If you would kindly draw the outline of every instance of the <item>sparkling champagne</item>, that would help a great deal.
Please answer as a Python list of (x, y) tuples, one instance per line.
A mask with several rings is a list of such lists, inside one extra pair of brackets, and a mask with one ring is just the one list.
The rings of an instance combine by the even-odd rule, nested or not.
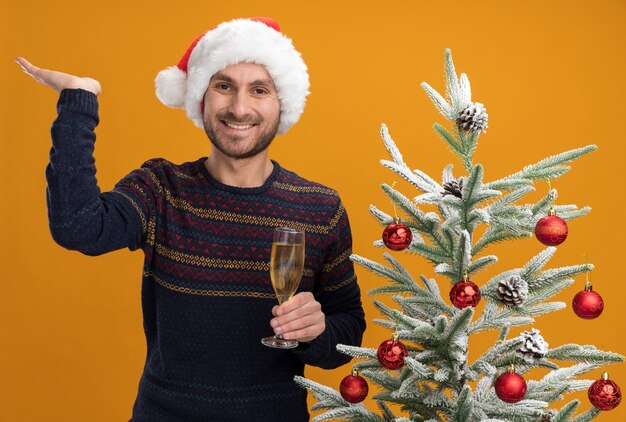
[(290, 299), (298, 288), (303, 271), (304, 264), (305, 250), (303, 243), (291, 243), (275, 242), (272, 246), (270, 268), (270, 274), (272, 283), (279, 303), (282, 303)]
[[(299, 285), (303, 271), (305, 256), (305, 234), (303, 230), (286, 227), (277, 227), (274, 231), (270, 262), (270, 276), (279, 304), (289, 300), (295, 293)], [(284, 339), (280, 333), (274, 336), (261, 338), (261, 342), (266, 346), (281, 349), (289, 349), (297, 347), (299, 343), (295, 340)]]

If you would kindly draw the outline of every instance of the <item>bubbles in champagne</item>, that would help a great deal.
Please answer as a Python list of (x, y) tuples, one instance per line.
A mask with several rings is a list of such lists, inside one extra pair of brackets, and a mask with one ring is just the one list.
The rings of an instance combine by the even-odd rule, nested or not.
[(279, 302), (282, 303), (288, 300), (293, 296), (299, 285), (303, 270), (305, 250), (303, 242), (299, 244), (279, 243), (273, 243), (272, 247), (270, 269), (271, 280)]

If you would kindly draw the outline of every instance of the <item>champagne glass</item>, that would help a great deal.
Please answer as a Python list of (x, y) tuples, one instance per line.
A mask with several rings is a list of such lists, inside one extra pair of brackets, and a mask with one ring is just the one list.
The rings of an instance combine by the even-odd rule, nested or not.
[[(305, 235), (304, 231), (287, 227), (277, 227), (274, 232), (271, 254), (270, 271), (271, 281), (277, 297), (279, 304), (289, 300), (293, 296), (299, 285), (303, 271), (305, 251)], [(282, 334), (277, 336), (267, 337), (261, 340), (264, 345), (271, 347), (282, 349), (290, 349), (298, 346), (297, 340), (286, 340), (282, 338)]]

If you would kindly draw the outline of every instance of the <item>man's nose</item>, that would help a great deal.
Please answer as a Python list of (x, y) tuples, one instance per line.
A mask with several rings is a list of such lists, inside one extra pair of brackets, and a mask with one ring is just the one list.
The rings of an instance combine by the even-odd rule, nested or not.
[(231, 97), (230, 110), (232, 114), (238, 117), (242, 117), (250, 114), (252, 108), (251, 105), (252, 98), (250, 96), (245, 90), (238, 90), (236, 94)]

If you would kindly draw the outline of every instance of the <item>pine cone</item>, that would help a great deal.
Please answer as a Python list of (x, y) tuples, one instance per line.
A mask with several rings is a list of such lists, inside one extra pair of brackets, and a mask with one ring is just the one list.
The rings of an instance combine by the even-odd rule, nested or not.
[(521, 307), (528, 296), (528, 286), (527, 282), (517, 275), (514, 275), (507, 279), (500, 281), (498, 288), (498, 296), (503, 303), (509, 306)]
[(552, 422), (558, 413), (557, 411), (553, 410), (546, 410), (548, 411), (544, 411), (541, 416), (541, 419), (539, 419), (539, 422)]
[(456, 121), (459, 128), (466, 131), (477, 132), (481, 132), (485, 133), (488, 126), (488, 115), (483, 104), (475, 102), (477, 103), (470, 103), (459, 115)]
[(462, 199), (462, 191), (464, 182), (464, 178), (462, 177), (443, 184), (444, 191), (442, 193), (443, 196), (452, 195)]
[(532, 363), (535, 359), (539, 359), (543, 357), (547, 354), (549, 345), (540, 334), (539, 330), (533, 328), (532, 331), (525, 331), (520, 334), (524, 342), (519, 351), (526, 362)]

